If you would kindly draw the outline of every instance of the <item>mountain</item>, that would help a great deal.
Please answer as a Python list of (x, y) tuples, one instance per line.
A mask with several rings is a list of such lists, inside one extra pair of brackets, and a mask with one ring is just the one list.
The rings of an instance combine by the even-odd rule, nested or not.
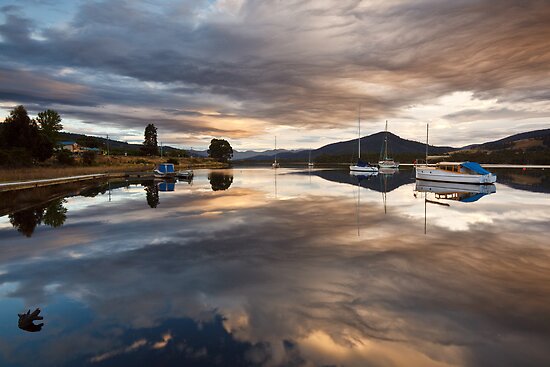
[(527, 148), (531, 146), (544, 145), (545, 141), (547, 146), (550, 139), (550, 129), (542, 129), (513, 135), (494, 141), (478, 144), (469, 145), (460, 149), (463, 150), (489, 150), (512, 149), (518, 149)]
[[(351, 140), (329, 144), (317, 149), (311, 150), (311, 157), (313, 161), (320, 157), (341, 157), (347, 160), (354, 156), (357, 157), (357, 138)], [(388, 150), (393, 157), (408, 155), (421, 157), (425, 154), (426, 144), (410, 140), (404, 139), (392, 133), (388, 133)], [(367, 136), (361, 138), (361, 150), (362, 154), (373, 156), (379, 156), (384, 140), (385, 132), (381, 132)], [(309, 156), (309, 150), (302, 150), (300, 151), (287, 151), (278, 153), (278, 159), (285, 160), (296, 160), (307, 161)], [(435, 146), (429, 145), (429, 151), (431, 155), (438, 154), (444, 154), (457, 149), (452, 147), (442, 146)], [(243, 159), (258, 160), (272, 160), (275, 154), (270, 154), (266, 151), (258, 155)], [(239, 158), (234, 158), (234, 160), (239, 160)]]

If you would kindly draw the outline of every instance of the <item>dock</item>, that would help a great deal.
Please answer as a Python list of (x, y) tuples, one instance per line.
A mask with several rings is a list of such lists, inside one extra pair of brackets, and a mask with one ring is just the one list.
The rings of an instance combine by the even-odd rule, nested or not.
[(0, 183), (0, 192), (19, 190), (55, 185), (85, 181), (94, 180), (103, 180), (111, 178), (153, 178), (153, 172), (124, 172), (120, 173), (103, 173), (83, 175), (64, 177), (23, 181), (4, 183)]

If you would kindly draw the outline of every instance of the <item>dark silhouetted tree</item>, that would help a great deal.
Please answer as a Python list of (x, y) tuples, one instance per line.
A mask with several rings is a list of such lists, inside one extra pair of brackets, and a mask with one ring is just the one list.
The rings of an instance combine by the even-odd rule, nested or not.
[(229, 175), (218, 172), (211, 172), (208, 176), (209, 181), (211, 185), (212, 190), (214, 191), (227, 190), (231, 185), (233, 181), (233, 175)]
[(9, 115), (5, 120), (0, 131), (0, 147), (7, 150), (26, 149), (34, 160), (43, 161), (52, 156), (54, 145), (42, 131), (38, 127), (35, 121), (31, 120), (23, 106), (17, 106), (11, 111)]
[(145, 129), (144, 136), (145, 138), (141, 149), (144, 155), (158, 155), (157, 129), (154, 124), (148, 124)]
[(56, 111), (48, 109), (48, 110), (38, 113), (38, 116), (35, 120), (38, 124), (43, 134), (55, 145), (58, 140), (59, 133), (63, 128), (61, 122), (62, 120), (60, 116)]
[(231, 146), (227, 140), (223, 139), (212, 139), (208, 151), (209, 156), (221, 162), (228, 162), (232, 158), (233, 154), (233, 150)]

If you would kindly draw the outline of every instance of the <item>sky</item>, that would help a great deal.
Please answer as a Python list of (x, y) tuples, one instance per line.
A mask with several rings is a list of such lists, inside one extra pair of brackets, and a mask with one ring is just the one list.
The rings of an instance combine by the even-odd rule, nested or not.
[(114, 0), (110, 1), (0, 0), (0, 122), (15, 105), (23, 104), (32, 116), (50, 107), (62, 115), (65, 131), (106, 136), (129, 142), (141, 143), (146, 124), (155, 123), (161, 143), (184, 148), (205, 149), (212, 138), (225, 138), (238, 150), (273, 148), (276, 135), (278, 148), (307, 149), (356, 137), (359, 108), (363, 136), (381, 131), (387, 119), (390, 131), (404, 138), (425, 141), (425, 124), (430, 122), (430, 143), (455, 147), (494, 140), (516, 133), (550, 127), (550, 1), (435, 0), (353, 0), (268, 0), (258, 1), (236, 0)]

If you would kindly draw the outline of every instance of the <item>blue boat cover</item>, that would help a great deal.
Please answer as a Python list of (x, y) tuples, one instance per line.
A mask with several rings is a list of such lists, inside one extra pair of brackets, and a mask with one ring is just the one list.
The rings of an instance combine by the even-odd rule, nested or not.
[(175, 172), (173, 164), (161, 164), (158, 166), (158, 170), (162, 173), (173, 173)]
[(359, 167), (366, 167), (370, 166), (369, 163), (365, 162), (361, 160), (358, 160), (357, 165)]
[(465, 162), (460, 165), (475, 172), (482, 175), (490, 174), (490, 172), (481, 167), (479, 163), (473, 162)]
[(478, 200), (482, 197), (486, 195), (487, 194), (481, 193), (477, 193), (477, 194), (460, 199), (461, 202), (465, 202), (469, 203), (470, 202), (474, 202)]

